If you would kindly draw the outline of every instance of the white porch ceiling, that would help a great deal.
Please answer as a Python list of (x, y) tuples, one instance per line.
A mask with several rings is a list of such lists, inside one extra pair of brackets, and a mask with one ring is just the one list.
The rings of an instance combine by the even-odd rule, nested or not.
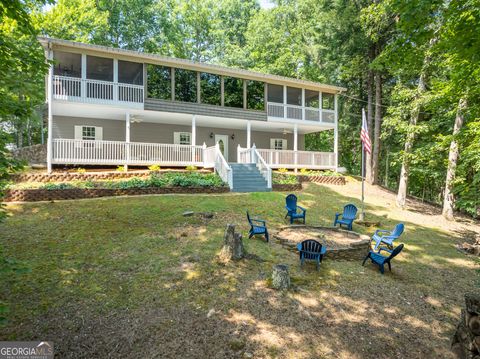
[[(54, 116), (63, 116), (102, 119), (125, 121), (126, 112), (129, 112), (134, 121), (156, 123), (187, 125), (191, 125), (193, 115), (176, 113), (130, 109), (108, 105), (87, 104), (57, 101), (53, 101), (52, 106)], [(233, 129), (247, 129), (247, 120), (220, 117), (196, 115), (196, 127), (207, 127)], [(251, 121), (251, 127), (252, 131), (276, 132), (282, 132), (286, 131), (289, 133), (293, 132), (294, 123), (274, 121)], [(303, 134), (317, 132), (330, 129), (332, 128), (298, 123), (298, 133)]]

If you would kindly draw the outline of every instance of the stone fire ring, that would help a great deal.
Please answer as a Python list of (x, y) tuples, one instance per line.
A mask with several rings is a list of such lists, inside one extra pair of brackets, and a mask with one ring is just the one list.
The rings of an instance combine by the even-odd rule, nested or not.
[(314, 239), (326, 246), (327, 250), (325, 258), (340, 260), (351, 260), (349, 261), (361, 260), (367, 255), (370, 249), (371, 237), (354, 232), (332, 227), (305, 225), (288, 225), (280, 228), (277, 232), (273, 234), (273, 238), (290, 250), (297, 252), (296, 244), (308, 239)]

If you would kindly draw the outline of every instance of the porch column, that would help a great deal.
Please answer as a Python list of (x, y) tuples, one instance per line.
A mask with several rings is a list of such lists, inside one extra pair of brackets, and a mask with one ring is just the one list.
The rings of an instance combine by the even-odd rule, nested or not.
[(249, 149), (251, 146), (251, 121), (247, 121), (247, 142), (246, 147)]
[(81, 97), (86, 99), (87, 95), (86, 81), (87, 75), (86, 77), (87, 71), (87, 56), (86, 54), (82, 54), (81, 57)]
[(196, 162), (195, 159), (195, 154), (196, 136), (196, 115), (193, 115), (192, 118), (192, 125), (191, 136), (192, 154), (192, 161), (193, 163)]
[(287, 86), (284, 85), (283, 88), (283, 97), (284, 117), (286, 120), (288, 116), (287, 115)]
[(334, 161), (335, 171), (339, 170), (338, 169), (338, 96), (339, 95), (335, 94), (334, 101), (334, 105), (335, 111), (334, 116), (335, 114), (334, 137)]
[[(47, 172), (50, 174), (52, 171), (53, 143), (53, 111), (52, 106), (53, 100), (52, 102), (53, 90), (53, 63), (49, 67), (47, 85), (47, 95), (48, 115), (47, 152)], [(53, 51), (49, 48), (47, 56), (49, 60), (53, 60)]]
[(294, 157), (295, 173), (297, 173), (297, 169), (298, 155), (297, 150), (298, 152), (298, 126), (296, 123), (294, 126)]
[(125, 148), (125, 171), (128, 171), (128, 165), (130, 161), (130, 126), (131, 128), (130, 114), (128, 111), (126, 114), (126, 122), (125, 129), (126, 127), (125, 138), (125, 143), (126, 141)]
[(119, 100), (118, 87), (118, 59), (114, 59), (113, 62), (113, 99), (114, 101), (118, 101)]

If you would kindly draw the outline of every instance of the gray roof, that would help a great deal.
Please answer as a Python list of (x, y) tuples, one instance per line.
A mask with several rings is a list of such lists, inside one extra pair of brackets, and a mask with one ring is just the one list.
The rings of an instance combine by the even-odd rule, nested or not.
[(346, 91), (346, 88), (342, 87), (304, 80), (275, 75), (271, 75), (242, 69), (210, 64), (184, 59), (175, 58), (166, 56), (104, 46), (83, 43), (59, 39), (44, 37), (39, 37), (40, 42), (47, 50), (50, 46), (54, 47), (70, 48), (74, 48), (94, 52), (113, 54), (119, 56), (135, 58), (144, 62), (158, 64), (187, 69), (210, 72), (221, 75), (239, 77), (245, 79), (262, 81), (274, 84), (279, 84), (306, 88), (336, 93)]

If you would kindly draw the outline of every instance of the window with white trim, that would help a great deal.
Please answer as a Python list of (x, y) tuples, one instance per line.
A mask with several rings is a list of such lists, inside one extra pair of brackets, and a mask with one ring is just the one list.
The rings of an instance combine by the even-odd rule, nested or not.
[(189, 132), (174, 132), (174, 144), (186, 145), (190, 145), (191, 143), (191, 133)]
[(96, 138), (95, 139), (96, 128), (92, 126), (82, 126), (82, 140), (95, 140)]
[(286, 150), (287, 148), (287, 139), (273, 138), (271, 139), (270, 140), (270, 148), (276, 150)]

